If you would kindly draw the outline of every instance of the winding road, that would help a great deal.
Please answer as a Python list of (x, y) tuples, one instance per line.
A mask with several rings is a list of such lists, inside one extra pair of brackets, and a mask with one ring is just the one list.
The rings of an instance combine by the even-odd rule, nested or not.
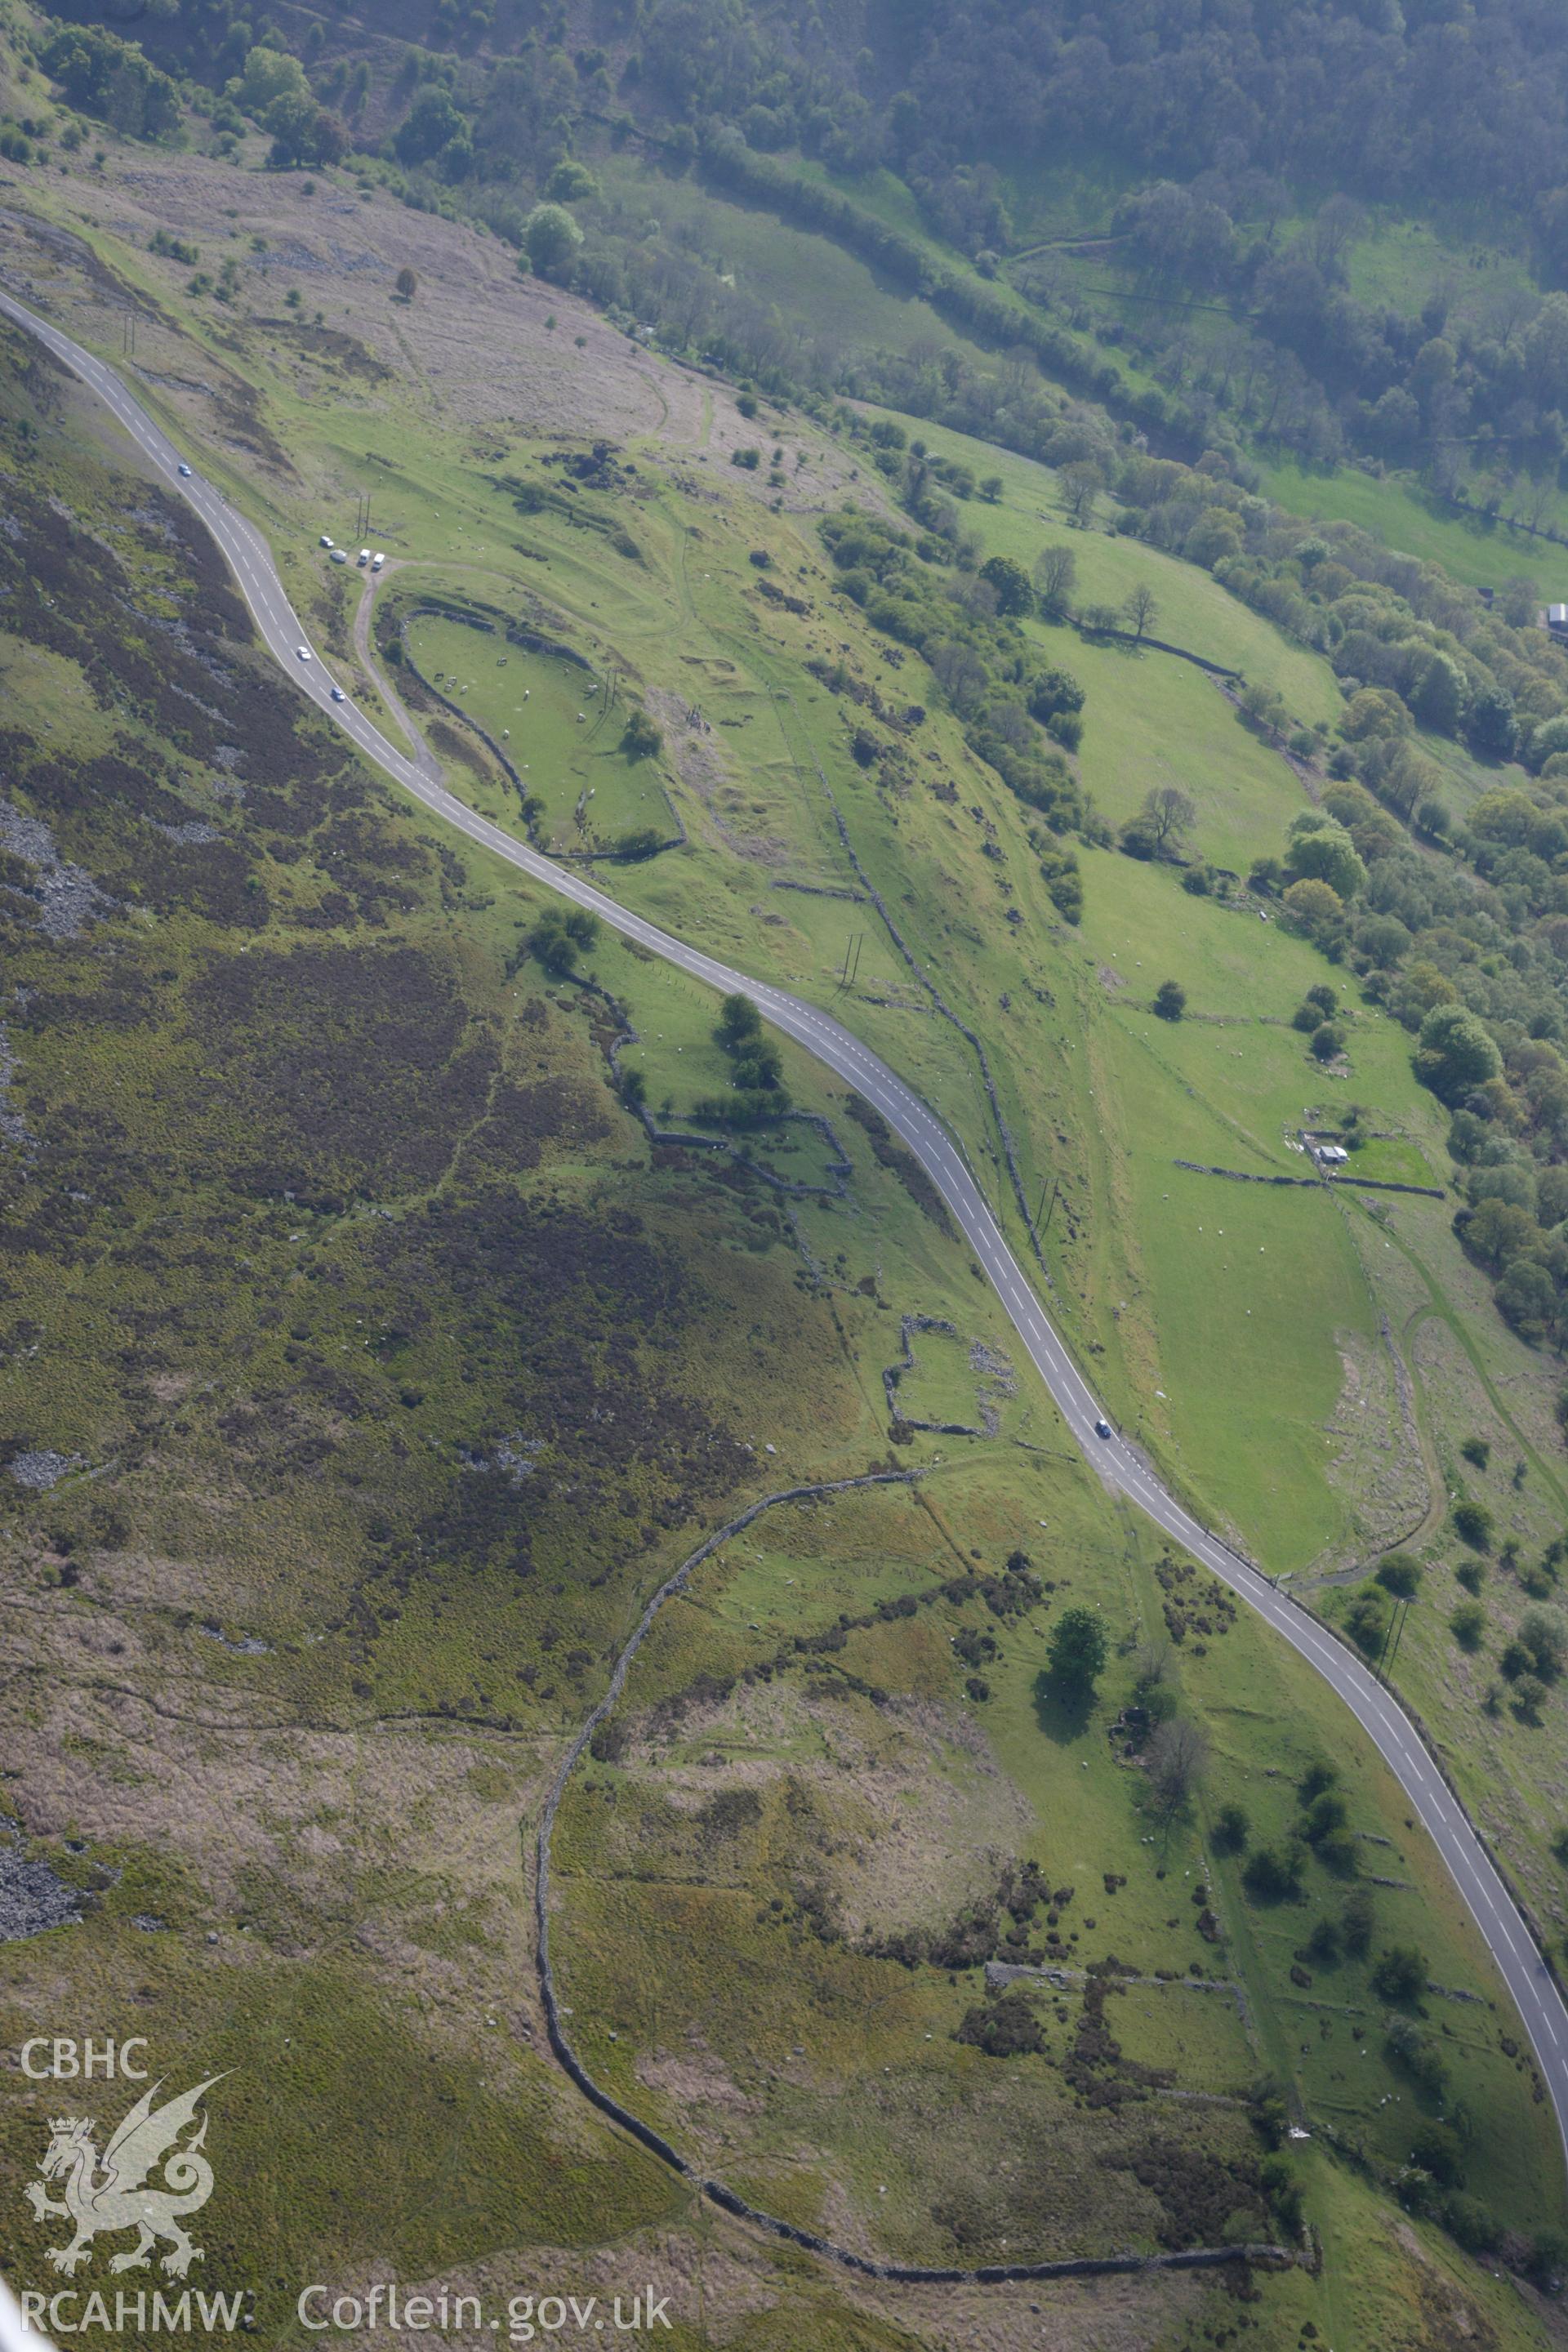
[(153, 468), (189, 502), (229, 562), (266, 645), (289, 675), (372, 761), (435, 815), (483, 848), (718, 992), (746, 992), (766, 1017), (870, 1102), (920, 1160), (943, 1197), (1084, 1454), (1112, 1495), (1124, 1496), (1245, 1601), (1325, 1679), (1371, 1738), (1437, 1847), (1510, 1992), (1531, 2042), (1568, 2155), (1568, 2007), (1514, 1901), (1413, 1724), (1373, 1673), (1250, 1563), (1205, 1528), (1161, 1483), (1140, 1453), (1119, 1434), (1097, 1435), (1101, 1409), (1042, 1307), (952, 1137), (900, 1078), (841, 1024), (817, 1007), (724, 964), (652, 924), (471, 810), (441, 784), (430, 761), (407, 758), (353, 706), (331, 700), (332, 679), (319, 657), (301, 662), (297, 648), (308, 643), (261, 534), (186, 462), (110, 366), (2, 290), (0, 312), (34, 335), (102, 401)]

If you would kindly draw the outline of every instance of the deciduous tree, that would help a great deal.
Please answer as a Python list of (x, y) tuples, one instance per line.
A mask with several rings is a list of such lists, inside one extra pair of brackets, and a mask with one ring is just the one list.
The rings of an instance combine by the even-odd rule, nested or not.
[(1048, 1642), (1048, 1671), (1052, 1680), (1067, 1690), (1076, 1694), (1090, 1693), (1109, 1654), (1109, 1642), (1103, 1621), (1097, 1612), (1084, 1606), (1073, 1606), (1065, 1611), (1053, 1626)]
[(545, 277), (563, 276), (583, 241), (583, 231), (569, 212), (561, 205), (546, 203), (535, 206), (523, 225), (523, 243), (530, 266), (536, 274)]
[(1063, 467), (1058, 478), (1058, 487), (1066, 510), (1078, 521), (1092, 516), (1095, 499), (1102, 485), (1100, 467), (1089, 458), (1072, 461)]
[(1158, 615), (1158, 601), (1146, 583), (1138, 583), (1125, 600), (1123, 610), (1130, 625), (1133, 628), (1136, 642), (1141, 643), (1147, 631), (1152, 626)]
[(1207, 1766), (1209, 1746), (1201, 1729), (1188, 1718), (1178, 1716), (1159, 1726), (1150, 1739), (1146, 1752), (1146, 1767), (1158, 1813), (1164, 1821), (1172, 1818), (1187, 1800)]
[(979, 577), (992, 587), (995, 593), (997, 610), (1006, 617), (1025, 616), (1033, 611), (1035, 599), (1028, 574), (1022, 564), (1008, 555), (997, 554), (990, 557), (980, 567)]
[(1454, 1103), (1500, 1074), (1502, 1066), (1501, 1054), (1480, 1021), (1459, 1003), (1436, 1004), (1422, 1022), (1414, 1063), (1416, 1077), (1446, 1102)]
[(1069, 610), (1076, 580), (1076, 556), (1072, 549), (1063, 544), (1052, 544), (1042, 550), (1034, 565), (1034, 583), (1042, 610), (1054, 617), (1060, 617)]

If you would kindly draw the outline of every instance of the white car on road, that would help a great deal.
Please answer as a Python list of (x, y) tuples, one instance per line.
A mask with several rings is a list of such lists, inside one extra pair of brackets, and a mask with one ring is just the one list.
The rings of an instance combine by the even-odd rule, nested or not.
[(312, 655), (308, 647), (302, 645), (296, 648), (297, 656), (302, 663), (309, 663), (312, 658)]
[(331, 688), (331, 698), (334, 702), (341, 703), (346, 700), (344, 689), (340, 686), (334, 684)]
[(179, 462), (177, 469), (180, 477), (188, 478), (192, 477), (193, 469), (189, 464), (183, 462)]

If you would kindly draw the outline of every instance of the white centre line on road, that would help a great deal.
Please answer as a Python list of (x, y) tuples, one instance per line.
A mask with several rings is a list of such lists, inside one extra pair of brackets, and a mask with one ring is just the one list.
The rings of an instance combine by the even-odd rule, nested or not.
[[(1556, 2028), (1568, 2022), (1561, 1990), (1537, 1951), (1521, 1956), (1509, 1922), (1515, 1908), (1474, 1829), (1442, 1780), (1430, 1780), (1423, 1744), (1384, 1689), (1357, 1657), (1325, 1636), (1294, 1601), (1203, 1527), (1156, 1479), (1123, 1440), (1102, 1441), (1092, 1433), (1099, 1408), (1018, 1266), (960, 1151), (924, 1105), (858, 1038), (829, 1015), (689, 947), (473, 812), (420, 764), (405, 757), (350, 704), (332, 704), (330, 674), (297, 661), (294, 647), (308, 641), (284, 594), (266, 541), (200, 475), (179, 476), (179, 454), (110, 368), (2, 289), (0, 310), (34, 334), (105, 401), (167, 481), (205, 522), (241, 583), (264, 642), (294, 683), (389, 776), (433, 814), (544, 887), (595, 912), (607, 925), (720, 991), (748, 992), (839, 1076), (853, 1081), (916, 1154), (939, 1188), (1089, 1462), (1110, 1492), (1122, 1492), (1242, 1598), (1320, 1672), (1367, 1731), (1426, 1828), (1490, 1950), (1531, 2037), (1568, 2153), (1568, 2069)], [(1494, 1933), (1481, 1917), (1483, 1908), (1498, 1923)]]

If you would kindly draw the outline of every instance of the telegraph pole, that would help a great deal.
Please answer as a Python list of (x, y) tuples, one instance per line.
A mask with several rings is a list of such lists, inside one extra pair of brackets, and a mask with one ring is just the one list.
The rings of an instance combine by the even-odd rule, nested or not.
[(1402, 1602), (1397, 1620), (1397, 1630), (1395, 1633), (1393, 1649), (1389, 1657), (1387, 1671), (1391, 1675), (1411, 1605), (1410, 1601), (1406, 1600)]
[(1384, 1666), (1394, 1628), (1398, 1617), (1398, 1603), (1385, 1631), (1384, 1642), (1380, 1648), (1374, 1670), (1375, 1676), (1381, 1680), (1383, 1675)]
[(1391, 1673), (1410, 1604), (1407, 1600), (1397, 1600), (1394, 1614), (1391, 1619), (1378, 1659), (1375, 1672), (1379, 1679), (1384, 1678), (1385, 1673)]

